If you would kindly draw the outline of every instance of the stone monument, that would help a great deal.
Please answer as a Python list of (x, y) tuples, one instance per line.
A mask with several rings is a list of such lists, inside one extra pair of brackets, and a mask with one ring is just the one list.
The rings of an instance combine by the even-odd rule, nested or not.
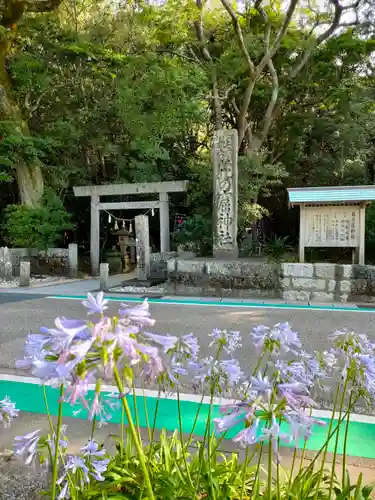
[(30, 284), (30, 262), (28, 261), (21, 261), (20, 264), (20, 279), (19, 286), (22, 287), (28, 287)]
[(213, 139), (212, 159), (213, 163), (213, 212), (214, 216), (213, 223), (213, 255), (217, 258), (229, 258), (238, 258), (237, 236), (238, 200), (238, 135), (237, 130), (222, 130), (215, 131)]
[(150, 254), (149, 231), (149, 220), (148, 216), (144, 215), (135, 216), (136, 251), (137, 263), (137, 278), (140, 280), (145, 280), (149, 277), (150, 271)]

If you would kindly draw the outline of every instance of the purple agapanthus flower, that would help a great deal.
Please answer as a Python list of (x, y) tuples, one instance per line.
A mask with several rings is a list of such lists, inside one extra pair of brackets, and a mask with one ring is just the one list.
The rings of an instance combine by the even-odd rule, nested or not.
[(72, 405), (76, 405), (77, 401), (81, 402), (84, 407), (88, 409), (88, 404), (86, 400), (86, 397), (88, 393), (89, 387), (89, 383), (95, 380), (88, 375), (85, 378), (81, 378), (74, 376), (72, 381), (67, 388), (62, 398), (62, 400), (71, 404)]
[(90, 293), (88, 293), (88, 297), (87, 300), (83, 301), (82, 303), (88, 310), (88, 315), (96, 314), (100, 314), (104, 313), (104, 311), (108, 309), (108, 300), (104, 299), (104, 294), (102, 291), (98, 293), (96, 297), (95, 297)]
[(220, 366), (219, 373), (227, 379), (229, 387), (238, 384), (243, 377), (243, 373), (240, 366), (239, 362), (236, 360), (223, 360), (219, 361), (219, 368)]
[(280, 343), (280, 350), (285, 353), (290, 351), (293, 353), (297, 353), (301, 347), (301, 342), (297, 333), (291, 330), (289, 323), (279, 323), (274, 326), (271, 330), (271, 337)]
[[(89, 473), (89, 469), (84, 459), (78, 456), (69, 456), (65, 466), (62, 471), (62, 475), (60, 477), (57, 481), (58, 485), (64, 484), (62, 489), (65, 493), (65, 495), (69, 494), (69, 485), (66, 489), (65, 484), (67, 483), (66, 479), (68, 474), (72, 474), (76, 475), (77, 485), (79, 488), (83, 488), (86, 483), (87, 485), (90, 481)], [(66, 498), (66, 496), (61, 496), (60, 494), (61, 498)]]
[(93, 401), (89, 410), (89, 415), (88, 415), (90, 422), (96, 418), (98, 422), (98, 426), (100, 427), (107, 424), (112, 417), (112, 415), (107, 411), (103, 400), (100, 393), (96, 393)]
[(102, 474), (107, 471), (108, 465), (110, 463), (110, 459), (103, 459), (101, 460), (95, 460), (91, 462), (91, 469), (90, 474), (98, 481), (104, 481), (105, 479)]
[(209, 347), (213, 346), (215, 343), (223, 346), (224, 351), (228, 354), (232, 354), (234, 351), (242, 346), (242, 339), (239, 331), (234, 331), (222, 330), (215, 328), (210, 335), (214, 339), (209, 345)]
[(135, 324), (143, 326), (152, 326), (155, 324), (155, 320), (151, 318), (151, 315), (149, 309), (149, 304), (146, 298), (143, 303), (133, 307), (129, 307), (129, 306), (125, 304), (121, 304), (124, 309), (119, 309), (119, 314), (123, 321), (125, 321), (125, 324)]
[(225, 432), (230, 429), (245, 421), (246, 414), (238, 409), (221, 417), (214, 418), (215, 429), (218, 434)]
[(30, 465), (36, 457), (38, 450), (38, 446), (40, 439), (40, 430), (36, 430), (23, 436), (19, 436), (15, 437), (13, 446), (16, 455), (20, 457), (24, 460), (25, 465)]
[(307, 441), (312, 434), (312, 429), (314, 425), (325, 426), (326, 422), (309, 416), (304, 410), (288, 414), (284, 417), (286, 421), (290, 426), (291, 432), (291, 437), (297, 447), (300, 437)]
[(82, 447), (80, 451), (81, 451), (81, 453), (85, 458), (86, 456), (93, 457), (101, 457), (105, 456), (106, 452), (105, 448), (100, 448), (99, 444), (95, 441), (91, 439), (86, 446)]
[[(64, 500), (70, 497), (69, 486), (67, 481), (66, 481), (58, 497), (57, 496), (57, 500)], [(59, 482), (58, 484), (60, 484)]]
[(201, 385), (214, 382), (217, 389), (221, 392), (226, 389), (232, 389), (235, 385), (239, 383), (243, 376), (238, 360), (216, 360), (211, 356), (206, 358), (205, 358), (200, 362), (190, 361), (188, 364), (190, 370), (195, 373), (193, 378)]
[(259, 352), (262, 350), (265, 344), (266, 339), (269, 338), (270, 332), (270, 328), (264, 325), (257, 325), (259, 326), (253, 328), (251, 335), (255, 349)]
[(239, 443), (243, 446), (249, 446), (255, 444), (258, 440), (260, 436), (259, 435), (259, 425), (260, 421), (258, 417), (252, 425), (242, 430), (234, 437), (233, 441)]
[(259, 372), (257, 377), (251, 377), (251, 390), (256, 392), (261, 395), (267, 395), (271, 393), (273, 388), (273, 387), (269, 380), (267, 376), (261, 376), (263, 375)]
[(274, 453), (276, 454), (277, 458), (279, 457), (278, 452), (278, 440), (285, 443), (289, 444), (291, 441), (291, 436), (285, 433), (281, 432), (280, 427), (276, 420), (275, 416), (272, 416), (272, 423), (270, 427), (264, 427), (261, 434), (259, 438), (260, 441), (271, 441)]
[[(67, 449), (69, 445), (69, 442), (66, 433), (67, 429), (67, 425), (62, 425), (60, 431), (60, 435), (58, 447), (61, 452), (64, 453)], [(54, 433), (53, 436), (47, 441), (50, 447), (52, 455), (54, 456), (55, 452), (56, 435)]]
[(18, 416), (19, 412), (19, 411), (16, 407), (15, 403), (12, 402), (8, 396), (4, 396), (6, 397), (0, 401), (0, 423), (2, 423), (5, 428), (9, 427), (13, 419), (14, 419)]
[(169, 335), (162, 335), (148, 332), (144, 332), (144, 335), (147, 339), (152, 341), (162, 347), (164, 353), (172, 355), (175, 360), (181, 361), (186, 358), (191, 359), (195, 359), (199, 350), (199, 346), (198, 339), (192, 334), (187, 334), (180, 337)]
[(166, 353), (167, 353), (174, 350), (177, 346), (179, 341), (178, 337), (170, 335), (162, 335), (148, 332), (144, 332), (144, 336), (148, 339), (152, 341), (161, 346), (165, 354)]
[(167, 368), (167, 374), (170, 381), (175, 385), (179, 383), (179, 378), (182, 376), (187, 375), (187, 371), (182, 364), (183, 363), (174, 362), (172, 359), (172, 362), (169, 368)]

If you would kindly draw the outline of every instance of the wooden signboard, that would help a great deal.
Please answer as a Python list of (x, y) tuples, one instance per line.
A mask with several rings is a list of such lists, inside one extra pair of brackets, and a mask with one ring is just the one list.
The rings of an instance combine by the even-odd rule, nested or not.
[(343, 205), (341, 206), (305, 206), (301, 214), (303, 220), (301, 222), (303, 226), (303, 241), (304, 247), (335, 247), (356, 248), (360, 246), (360, 206), (356, 205)]

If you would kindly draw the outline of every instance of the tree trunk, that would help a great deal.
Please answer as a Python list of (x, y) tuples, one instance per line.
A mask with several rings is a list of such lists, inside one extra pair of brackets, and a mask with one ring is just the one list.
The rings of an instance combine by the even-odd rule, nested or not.
[[(6, 62), (7, 53), (11, 44), (11, 33), (3, 28), (0, 32), (0, 121), (4, 122), (8, 122), (6, 127), (13, 135), (30, 136), (30, 132), (27, 122), (23, 119), (21, 110), (19, 105), (13, 96), (10, 79), (7, 71)], [(27, 206), (36, 208), (41, 205), (44, 189), (43, 176), (40, 164), (28, 164), (23, 162), (14, 165), (15, 175), (18, 185), (20, 197), (20, 201)]]

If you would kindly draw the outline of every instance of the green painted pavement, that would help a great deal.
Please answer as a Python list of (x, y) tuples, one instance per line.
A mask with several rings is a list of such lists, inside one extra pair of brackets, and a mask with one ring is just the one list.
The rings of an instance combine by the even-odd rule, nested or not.
[[(0, 381), (0, 399), (8, 395), (20, 411), (42, 414), (46, 413), (42, 386), (36, 384), (12, 381)], [(375, 424), (350, 422), (349, 429), (347, 451), (348, 455), (366, 458), (375, 458)], [(156, 422), (156, 429), (164, 428), (169, 431), (173, 431), (178, 428), (178, 405), (177, 400), (160, 398)], [(136, 403), (141, 427), (147, 427), (147, 417), (152, 426), (157, 401), (157, 397), (150, 397), (136, 396)], [(181, 400), (180, 405), (183, 418), (183, 431), (187, 433), (191, 431), (199, 407), (199, 403)], [(308, 440), (307, 449), (312, 450), (318, 450), (326, 442), (328, 427), (315, 426), (312, 437)], [(209, 404), (202, 404), (194, 433), (199, 436), (204, 435), (209, 408)], [(59, 390), (51, 387), (46, 387), (47, 398), (50, 412), (53, 416), (57, 415), (58, 408)], [(63, 408), (63, 416), (83, 419), (87, 419), (87, 410), (82, 410), (79, 414), (75, 414), (79, 406), (73, 407), (64, 403)], [(121, 409), (111, 410), (112, 416), (111, 423), (121, 423)], [(342, 431), (340, 436), (339, 453), (343, 452), (343, 441), (344, 425), (342, 425)], [(132, 395), (126, 397), (134, 415), (134, 399)], [(239, 426), (233, 430), (225, 437), (231, 439), (241, 427)], [(219, 406), (213, 406), (213, 418), (219, 415)], [(332, 437), (328, 451), (333, 451), (334, 439)], [(303, 448), (303, 440), (298, 443), (299, 448)], [(89, 394), (89, 399), (93, 398), (93, 390)], [(281, 430), (287, 431), (286, 427)]]

